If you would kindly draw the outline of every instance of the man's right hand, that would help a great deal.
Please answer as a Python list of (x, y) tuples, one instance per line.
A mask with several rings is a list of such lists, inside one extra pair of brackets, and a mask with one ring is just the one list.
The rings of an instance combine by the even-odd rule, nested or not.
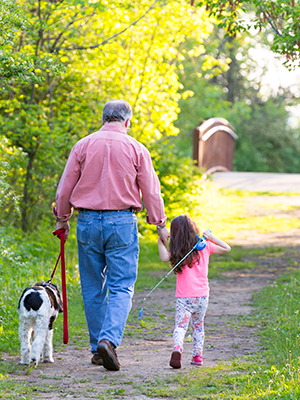
[(58, 221), (56, 225), (56, 230), (60, 229), (64, 229), (65, 231), (65, 239), (66, 241), (69, 235), (70, 227), (70, 226), (68, 221)]
[(165, 246), (166, 246), (170, 236), (168, 229), (165, 226), (164, 228), (158, 229), (157, 230), (159, 236)]

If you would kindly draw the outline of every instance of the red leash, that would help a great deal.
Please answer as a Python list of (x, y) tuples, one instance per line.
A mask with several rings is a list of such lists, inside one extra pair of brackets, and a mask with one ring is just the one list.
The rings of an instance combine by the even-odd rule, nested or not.
[(61, 272), (62, 286), (63, 308), (63, 342), (64, 344), (68, 344), (68, 323), (67, 300), (66, 282), (65, 261), (65, 254), (64, 250), (65, 240), (65, 230), (63, 229), (59, 229), (55, 231), (54, 230), (53, 235), (58, 237), (60, 240), (60, 253), (58, 258), (54, 269), (51, 275), (51, 277), (50, 281), (51, 281), (54, 275), (57, 266), (59, 261), (60, 258), (61, 260)]

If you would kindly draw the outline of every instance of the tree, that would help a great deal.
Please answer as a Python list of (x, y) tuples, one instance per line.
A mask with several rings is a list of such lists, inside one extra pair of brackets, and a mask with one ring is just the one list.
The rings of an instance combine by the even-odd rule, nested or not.
[(283, 173), (298, 173), (300, 169), (299, 151), (300, 152), (299, 130), (293, 129), (289, 126), (288, 122), (289, 116), (286, 110), (286, 96), (278, 96), (277, 98), (271, 97), (266, 101), (257, 101), (251, 105), (250, 119), (243, 123), (239, 123), (234, 126), (239, 134), (239, 139), (236, 144), (234, 163), (235, 170), (242, 171), (274, 172)]
[(30, 70), (33, 66), (31, 58), (24, 59), (20, 54), (13, 54), (12, 48), (16, 41), (22, 30), (27, 30), (27, 25), (24, 16), (20, 7), (16, 6), (12, 0), (3, 0), (0, 5), (0, 75), (2, 90), (7, 86), (12, 78), (20, 78), (26, 80), (32, 78)]
[[(286, 65), (291, 68), (294, 64), (300, 66), (300, 2), (292, 0), (283, 0), (279, 1), (273, 0), (207, 0), (195, 2), (197, 6), (204, 6), (208, 11), (210, 16), (216, 17), (219, 22), (219, 27), (223, 28), (229, 36), (234, 35), (238, 32), (248, 30), (252, 27), (262, 29), (267, 28), (271, 28), (274, 35), (274, 39), (271, 48), (273, 51), (286, 57)], [(253, 5), (255, 15), (252, 19), (250, 24), (241, 18), (241, 13), (247, 13)]]
[[(216, 29), (205, 42), (205, 48), (210, 52), (210, 45), (214, 46), (216, 59), (230, 59), (227, 67), (215, 74), (216, 65), (206, 71), (205, 76), (200, 76), (203, 71), (203, 61), (199, 59), (187, 59), (180, 79), (186, 90), (193, 90), (194, 96), (179, 104), (182, 110), (176, 123), (181, 133), (174, 141), (186, 157), (191, 154), (192, 130), (204, 120), (211, 117), (224, 117), (233, 125), (239, 137), (236, 143), (234, 162), (234, 169), (240, 171), (289, 172), (298, 172), (300, 168), (299, 152), (300, 150), (299, 129), (292, 129), (289, 124), (289, 114), (286, 107), (296, 101), (288, 90), (281, 89), (279, 94), (267, 98), (261, 94), (261, 85), (263, 68), (258, 68), (256, 61), (252, 59), (249, 53), (250, 43), (246, 34), (239, 34), (234, 38), (230, 36), (224, 39), (220, 30)], [(263, 42), (260, 35), (256, 35), (251, 41)], [(265, 45), (265, 52), (269, 51)]]
[[(9, 177), (17, 192), (22, 194), (21, 206), (22, 228), (25, 232), (34, 220), (43, 217), (46, 208), (50, 217), (55, 190), (66, 158), (73, 144), (79, 138), (98, 129), (101, 125), (101, 108), (109, 98), (124, 97), (133, 105), (134, 117), (131, 134), (147, 145), (150, 150), (155, 149), (156, 140), (179, 133), (173, 122), (177, 119), (180, 82), (176, 73), (177, 64), (183, 57), (186, 39), (194, 38), (193, 50), (197, 55), (204, 51), (202, 43), (212, 29), (212, 25), (202, 9), (192, 7), (184, 0), (173, 0), (167, 3), (160, 1), (111, 1), (106, 5), (99, 1), (89, 3), (77, 0), (25, 0), (31, 28), (18, 43), (19, 48), (34, 58), (33, 74), (41, 80), (27, 84), (14, 81), (0, 99), (0, 133), (9, 140), (9, 145), (23, 154), (18, 165), (10, 170)], [(63, 64), (63, 70), (57, 71), (59, 64)], [(43, 60), (47, 60), (51, 65), (43, 65)]]
[[(0, 4), (0, 82), (1, 80), (0, 92), (5, 90), (13, 81), (18, 82), (39, 82), (39, 78), (35, 73), (37, 61), (33, 54), (28, 54), (27, 49), (21, 46), (23, 36), (27, 33), (28, 34), (32, 28), (23, 8), (19, 6), (12, 0), (3, 0)], [(45, 68), (51, 67), (51, 60), (46, 58), (42, 60), (39, 60), (39, 66)]]

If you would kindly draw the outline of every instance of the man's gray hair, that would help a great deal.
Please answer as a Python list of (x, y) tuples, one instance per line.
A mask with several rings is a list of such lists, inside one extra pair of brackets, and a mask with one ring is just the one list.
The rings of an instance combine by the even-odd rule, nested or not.
[(104, 106), (103, 110), (102, 119), (103, 123), (107, 123), (115, 121), (124, 122), (128, 121), (127, 120), (132, 118), (132, 110), (130, 105), (127, 101), (123, 100), (112, 100), (107, 102)]

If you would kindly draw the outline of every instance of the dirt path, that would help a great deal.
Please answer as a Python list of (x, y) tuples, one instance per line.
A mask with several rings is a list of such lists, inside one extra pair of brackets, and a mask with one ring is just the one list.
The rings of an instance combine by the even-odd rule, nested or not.
[[(107, 394), (113, 389), (122, 393), (125, 388), (122, 398), (135, 400), (150, 398), (144, 395), (139, 394), (138, 385), (150, 383), (155, 379), (179, 373), (184, 373), (195, 367), (190, 364), (192, 345), (189, 341), (191, 333), (189, 329), (183, 356), (183, 367), (180, 372), (169, 367), (169, 362), (172, 346), (172, 336), (175, 300), (173, 290), (169, 291), (157, 289), (156, 295), (150, 298), (144, 311), (144, 319), (153, 312), (156, 328), (147, 330), (137, 337), (125, 336), (118, 352), (121, 368), (119, 372), (111, 372), (91, 364), (89, 348), (77, 350), (74, 345), (68, 345), (63, 351), (55, 352), (55, 364), (40, 364), (37, 369), (33, 369), (28, 376), (22, 374), (14, 377), (42, 387), (51, 384), (51, 399), (71, 398), (86, 399), (96, 398), (101, 394)], [(210, 367), (214, 366), (221, 361), (227, 361), (253, 354), (258, 350), (257, 340), (253, 334), (255, 329), (249, 326), (242, 326), (240, 319), (252, 313), (251, 298), (254, 291), (258, 291), (266, 285), (271, 283), (277, 273), (270, 269), (266, 270), (258, 269), (250, 271), (237, 273), (227, 273), (226, 279), (210, 281), (211, 295), (205, 323), (206, 334), (204, 356), (205, 366)], [(140, 310), (142, 295), (137, 293), (134, 300), (133, 309)], [(48, 390), (44, 387), (45, 393), (39, 392), (38, 399), (49, 398)], [(19, 357), (15, 357), (14, 362), (19, 363)]]
[[(31, 385), (36, 385), (44, 390), (38, 389), (38, 399), (49, 398), (53, 399), (70, 398), (87, 399), (98, 398), (102, 395), (106, 398), (118, 398), (121, 393), (123, 399), (133, 400), (148, 399), (145, 391), (138, 390), (143, 386), (145, 390), (150, 387), (153, 380), (180, 373), (185, 373), (195, 367), (190, 364), (192, 350), (191, 333), (189, 329), (183, 356), (183, 366), (180, 371), (169, 368), (169, 362), (172, 346), (172, 339), (175, 299), (173, 290), (162, 290), (158, 288), (153, 296), (148, 299), (143, 318), (147, 321), (147, 316), (153, 318), (152, 322), (146, 322), (146, 327), (139, 332), (138, 314), (144, 294), (137, 293), (134, 297), (133, 306), (133, 315), (137, 316), (131, 324), (118, 351), (121, 368), (119, 372), (111, 372), (91, 364), (89, 349), (76, 349), (75, 345), (68, 345), (61, 351), (55, 353), (55, 364), (41, 364), (28, 375), (17, 373), (14, 378), (20, 380), (25, 380)], [(253, 294), (272, 282), (288, 265), (287, 257), (282, 254), (275, 258), (267, 258), (260, 260), (260, 268), (238, 272), (225, 273), (224, 279), (210, 281), (211, 292), (209, 306), (205, 321), (205, 333), (204, 366), (211, 367), (222, 361), (227, 361), (237, 358), (242, 358), (259, 350), (253, 327), (243, 325), (241, 321), (253, 311), (251, 304)], [(293, 232), (276, 234), (259, 235), (259, 240), (256, 232), (242, 232), (232, 243), (246, 246), (265, 245), (293, 246), (300, 243), (300, 229)], [(292, 247), (293, 253), (288, 259), (298, 258), (298, 247)], [(253, 202), (251, 206), (253, 212), (257, 213), (259, 206)], [(18, 363), (20, 357), (10, 357), (11, 361)]]
[[(172, 336), (175, 300), (173, 290), (169, 291), (157, 289), (156, 295), (150, 298), (144, 311), (145, 321), (147, 315), (152, 316), (155, 321), (156, 329), (145, 329), (145, 333), (133, 337), (125, 336), (121, 345), (118, 349), (118, 354), (122, 369), (118, 372), (107, 371), (102, 367), (92, 366), (88, 348), (77, 350), (74, 345), (68, 345), (63, 351), (55, 352), (55, 364), (41, 364), (28, 375), (16, 375), (16, 379), (26, 380), (31, 384), (40, 386), (50, 385), (56, 387), (51, 393), (51, 399), (71, 398), (88, 399), (107, 392), (113, 388), (125, 392), (122, 398), (135, 400), (149, 398), (140, 394), (135, 387), (152, 381), (157, 377), (161, 378), (179, 372), (169, 367), (169, 362), (172, 345)], [(239, 325), (239, 318), (251, 313), (251, 298), (253, 291), (258, 291), (273, 280), (274, 273), (258, 270), (245, 273), (233, 274), (227, 274), (227, 280), (211, 280), (211, 294), (209, 306), (205, 322), (206, 334), (204, 357), (205, 366), (211, 367), (222, 361), (226, 361), (256, 353), (258, 348), (253, 332), (254, 328), (248, 326), (244, 327)], [(179, 373), (183, 373), (194, 367), (190, 363), (193, 344), (189, 341), (191, 333), (189, 329), (183, 356), (183, 367)], [(140, 309), (141, 294), (136, 294), (134, 301), (133, 308)], [(49, 394), (47, 389), (45, 393), (39, 393), (38, 399), (49, 398)], [(14, 362), (19, 363), (19, 357), (15, 357)]]

